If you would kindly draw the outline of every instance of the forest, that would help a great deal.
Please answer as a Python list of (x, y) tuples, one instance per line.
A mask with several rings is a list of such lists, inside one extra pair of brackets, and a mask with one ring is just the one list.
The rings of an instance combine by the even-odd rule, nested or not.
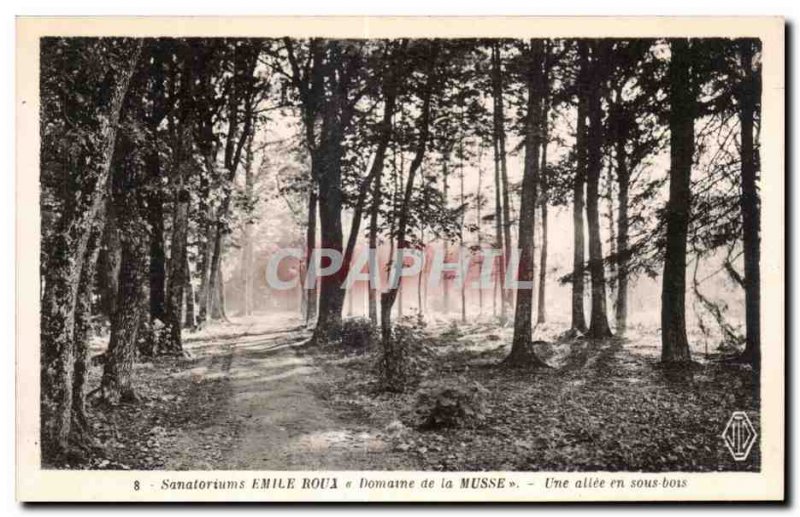
[(760, 177), (761, 43), (755, 39), (379, 39), (46, 37), (40, 40), (41, 371), (40, 438), (42, 465), (48, 468), (164, 469), (499, 470), (759, 470), (758, 443), (746, 462), (734, 462), (720, 437), (732, 411), (746, 410), (758, 429), (760, 356)]

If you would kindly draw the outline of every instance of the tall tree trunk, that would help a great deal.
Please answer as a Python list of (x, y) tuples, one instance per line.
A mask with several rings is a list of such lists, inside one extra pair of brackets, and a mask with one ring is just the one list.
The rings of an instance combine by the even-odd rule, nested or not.
[(587, 139), (586, 120), (588, 111), (587, 94), (587, 78), (589, 73), (588, 52), (588, 43), (581, 38), (578, 42), (579, 62), (580, 66), (578, 80), (578, 101), (576, 139), (577, 166), (573, 188), (573, 228), (574, 236), (573, 259), (571, 321), (572, 330), (583, 333), (587, 330), (584, 307), (584, 270), (585, 254), (584, 193), (586, 178), (586, 161)]
[(121, 68), (112, 92), (109, 110), (102, 119), (98, 140), (101, 146), (96, 178), (77, 208), (65, 215), (57, 222), (47, 249), (53, 250), (43, 267), (44, 291), (41, 304), (40, 440), (43, 465), (49, 465), (60, 460), (69, 447), (69, 441), (72, 431), (72, 416), (75, 350), (74, 335), (75, 312), (81, 276), (84, 267), (94, 270), (95, 264), (86, 264), (85, 260), (93, 225), (105, 202), (110, 168), (116, 142), (117, 127), (123, 103), (142, 48), (142, 40), (136, 40), (128, 62)]
[(741, 129), (741, 195), (740, 200), (743, 223), (743, 239), (745, 270), (746, 342), (743, 359), (750, 362), (757, 371), (760, 366), (760, 224), (760, 202), (757, 183), (759, 162), (758, 149), (754, 142), (754, 116), (761, 92), (760, 72), (754, 73), (754, 48), (758, 43), (754, 40), (743, 40), (739, 42), (741, 63), (744, 73), (743, 83), (740, 87), (739, 114)]
[[(306, 229), (306, 258), (305, 267), (306, 275), (312, 268), (311, 261), (313, 257), (316, 246), (317, 220), (317, 212), (318, 202), (315, 188), (310, 185), (307, 213), (308, 217)], [(307, 326), (316, 320), (317, 306), (317, 282), (315, 281), (306, 291), (306, 299), (305, 320)]]
[[(91, 440), (90, 430), (86, 408), (86, 383), (88, 378), (89, 364), (89, 341), (91, 337), (92, 297), (92, 291), (94, 282), (95, 268), (85, 266), (82, 270), (76, 305), (74, 337), (75, 343), (75, 356), (72, 401), (72, 434), (76, 436), (85, 436), (87, 441)], [(104, 233), (102, 216), (95, 226), (95, 233), (90, 240), (84, 264), (95, 264), (100, 250), (100, 241)]]
[[(510, 237), (510, 227), (506, 223), (506, 219), (509, 215), (508, 211), (507, 176), (504, 172), (505, 153), (504, 136), (504, 123), (502, 92), (502, 74), (499, 42), (494, 42), (492, 48), (493, 127), (493, 138), (495, 177), (495, 247), (501, 251), (502, 257), (498, 259), (498, 277), (501, 283), (505, 278), (509, 256), (508, 252), (511, 244)], [(510, 293), (504, 286), (499, 285), (500, 301), (500, 314), (501, 322), (505, 322), (507, 317), (507, 309), (510, 302), (507, 298)]]
[(103, 373), (98, 391), (98, 399), (111, 404), (136, 401), (136, 396), (132, 376), (134, 358), (137, 347), (137, 339), (142, 321), (146, 318), (146, 286), (148, 278), (148, 263), (150, 242), (145, 204), (146, 194), (143, 187), (149, 179), (146, 171), (140, 170), (136, 160), (137, 149), (132, 138), (127, 135), (121, 138), (115, 154), (115, 171), (112, 180), (112, 202), (118, 214), (125, 214), (117, 220), (120, 229), (121, 261), (116, 309), (112, 318), (108, 349), (104, 355), (105, 359)]
[[(478, 181), (476, 199), (476, 217), (477, 239), (477, 246), (479, 253), (483, 254), (482, 220), (481, 213), (481, 205), (484, 198), (482, 192), (483, 174), (483, 170), (481, 166), (482, 156), (482, 147), (479, 147), (477, 160), (478, 168)], [(479, 278), (479, 286), (478, 290), (479, 304), (479, 315), (483, 316), (484, 296), (484, 291), (481, 278)], [(482, 268), (483, 264), (481, 262), (480, 267)]]
[[(616, 220), (614, 212), (614, 194), (613, 190), (614, 178), (614, 167), (609, 160), (606, 179), (606, 195), (607, 211), (606, 215), (608, 224), (609, 242), (609, 255), (615, 259), (609, 262), (609, 273), (612, 279), (617, 277), (618, 268), (617, 255), (617, 231)], [(609, 281), (609, 295), (612, 301), (612, 306), (617, 307), (614, 302), (615, 294), (615, 283)]]
[(164, 242), (164, 214), (161, 187), (161, 167), (158, 153), (156, 136), (153, 135), (151, 144), (153, 148), (146, 158), (149, 171), (149, 177), (151, 184), (151, 190), (149, 195), (147, 216), (150, 227), (149, 288), (150, 319), (163, 321), (165, 316), (166, 268), (166, 258)]
[[(342, 204), (341, 165), (342, 153), (342, 140), (340, 136), (332, 136), (329, 142), (323, 146), (322, 152), (315, 161), (319, 172), (315, 175), (319, 186), (318, 198), (319, 204), (321, 247), (332, 250), (339, 253), (343, 253)], [(341, 267), (338, 272), (320, 278), (319, 305), (317, 323), (314, 333), (314, 340), (323, 340), (338, 333), (341, 326), (342, 311), (345, 293), (341, 287), (345, 276)]]
[(537, 323), (546, 323), (546, 281), (548, 246), (548, 182), (547, 159), (547, 150), (549, 142), (549, 120), (550, 102), (548, 93), (550, 85), (549, 74), (548, 51), (546, 47), (543, 83), (545, 87), (542, 102), (543, 106), (541, 123), (542, 129), (542, 147), (540, 176), (541, 192), (539, 197), (541, 208), (541, 227), (542, 231), (541, 242), (542, 242), (540, 260), (538, 293), (537, 314)]
[(602, 156), (603, 134), (601, 97), (603, 85), (602, 75), (605, 69), (605, 42), (595, 40), (592, 45), (592, 62), (587, 102), (588, 106), (589, 124), (587, 139), (587, 199), (586, 208), (589, 233), (589, 267), (591, 275), (591, 311), (588, 335), (596, 339), (611, 337), (607, 314), (605, 271), (603, 261), (602, 241), (600, 235), (599, 204), (599, 184), (602, 166)]
[(100, 293), (100, 301), (101, 309), (109, 324), (115, 311), (121, 256), (120, 232), (117, 224), (115, 211), (112, 203), (106, 201), (104, 210), (105, 218), (101, 247), (97, 264), (97, 288)]
[(616, 331), (618, 336), (623, 336), (627, 328), (628, 261), (628, 236), (629, 228), (628, 205), (630, 177), (625, 146), (626, 139), (624, 131), (617, 134), (616, 143), (618, 196), (619, 201), (617, 224), (617, 292), (616, 315)]
[(687, 236), (691, 205), (690, 181), (694, 152), (694, 124), (696, 99), (691, 81), (691, 63), (693, 59), (691, 45), (687, 39), (673, 39), (671, 43), (671, 59), (668, 74), (670, 110), (669, 118), (670, 136), (670, 182), (667, 210), (666, 246), (662, 290), (661, 324), (662, 328), (662, 362), (668, 364), (689, 362), (691, 358), (686, 331), (685, 309)]
[(191, 296), (191, 291), (184, 292), (186, 284), (190, 282), (188, 264), (187, 248), (189, 209), (190, 196), (183, 184), (182, 176), (178, 182), (174, 205), (171, 241), (171, 254), (169, 262), (169, 276), (167, 300), (165, 313), (166, 333), (167, 339), (159, 353), (178, 355), (183, 354), (182, 339), (182, 323), (181, 319), (184, 295)]
[[(374, 180), (372, 196), (372, 204), (370, 212), (370, 224), (368, 240), (369, 244), (370, 260), (369, 266), (370, 276), (377, 275), (378, 266), (377, 251), (378, 215), (381, 202), (381, 178), (379, 173)], [(377, 290), (370, 281), (368, 288), (368, 308), (369, 318), (373, 325), (378, 325), (377, 304), (376, 300), (377, 296)]]
[[(508, 167), (506, 157), (506, 141), (505, 118), (503, 107), (503, 84), (502, 61), (500, 57), (500, 45), (495, 43), (495, 57), (493, 65), (494, 74), (493, 89), (493, 94), (495, 105), (495, 133), (497, 137), (497, 150), (500, 169), (500, 179), (503, 204), (503, 266), (501, 272), (502, 278), (505, 279), (505, 272), (511, 260), (511, 205), (508, 182)], [(504, 293), (501, 298), (503, 305), (501, 312), (501, 319), (505, 315), (513, 300), (514, 293), (503, 286)]]
[(184, 328), (195, 329), (196, 321), (194, 291), (191, 279), (191, 271), (188, 256), (188, 254), (184, 253), (186, 256), (184, 274), (185, 280), (184, 285), (185, 309)]
[(225, 292), (224, 279), (222, 275), (221, 265), (217, 268), (217, 272), (215, 282), (215, 292), (213, 297), (212, 310), (212, 319), (219, 320), (228, 321), (227, 317)]
[(137, 399), (132, 378), (132, 373), (138, 333), (144, 314), (145, 292), (144, 288), (147, 264), (147, 244), (144, 237), (147, 233), (139, 220), (136, 225), (130, 225), (123, 234), (122, 243), (122, 259), (117, 307), (112, 324), (108, 350), (105, 355), (105, 364), (100, 387), (100, 396), (104, 401), (114, 404), (122, 402), (133, 402)]
[[(449, 153), (442, 156), (443, 164), (443, 169), (442, 173), (443, 177), (443, 203), (446, 210), (448, 206), (449, 174), (448, 164), (449, 158)], [(446, 274), (442, 280), (443, 288), (443, 299), (445, 316), (449, 316), (450, 312), (450, 287), (451, 283), (448, 274)], [(450, 258), (449, 253), (449, 240), (446, 238), (443, 243), (444, 253), (444, 260), (448, 262)]]
[(246, 316), (252, 315), (253, 305), (253, 229), (252, 214), (248, 212), (253, 206), (255, 202), (254, 191), (253, 135), (250, 135), (246, 144), (245, 165), (245, 196), (248, 208), (247, 219), (244, 224), (243, 231), (242, 260), (241, 266), (242, 280), (242, 313)]
[[(209, 316), (211, 295), (211, 269), (216, 227), (211, 207), (206, 205), (201, 201), (201, 232), (202, 236), (199, 240), (199, 263), (198, 272), (200, 277), (199, 294), (198, 326), (203, 326), (206, 322)], [(203, 199), (204, 194), (201, 191), (201, 200)], [(205, 195), (210, 195), (210, 190), (209, 192)]]
[[(461, 146), (460, 159), (460, 173), (459, 177), (460, 183), (460, 191), (461, 223), (459, 229), (459, 262), (462, 258), (462, 254), (464, 250), (464, 229), (466, 209), (463, 160), (464, 152), (462, 142)], [(467, 278), (461, 278), (460, 292), (461, 310), (461, 319), (462, 323), (466, 324), (466, 290)]]
[[(208, 292), (208, 299), (210, 315), (212, 320), (217, 320), (224, 319), (224, 313), (221, 308), (219, 302), (219, 287), (221, 282), (220, 275), (224, 233), (224, 223), (220, 221), (215, 226), (217, 227), (213, 233), (213, 242), (210, 265)], [(229, 206), (224, 201), (220, 209), (220, 213), (227, 213)]]
[[(541, 125), (536, 119), (541, 115), (542, 98), (545, 90), (543, 82), (543, 41), (539, 39), (532, 39), (528, 53), (527, 87), (528, 97), (525, 130), (525, 156), (519, 216), (519, 252), (518, 281), (532, 283), (534, 270), (533, 234), (531, 230), (535, 227), (536, 204), (539, 176), (539, 163), (542, 138)], [(514, 324), (514, 331), (511, 352), (504, 362), (511, 366), (540, 366), (544, 364), (536, 355), (532, 347), (532, 311), (533, 297), (532, 286), (518, 288)]]

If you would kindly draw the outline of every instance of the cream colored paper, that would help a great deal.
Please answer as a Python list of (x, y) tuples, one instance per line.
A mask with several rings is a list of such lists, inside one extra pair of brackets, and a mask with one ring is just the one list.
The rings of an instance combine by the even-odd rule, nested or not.
[[(20, 18), (17, 22), (16, 105), (17, 173), (17, 380), (17, 499), (25, 501), (614, 501), (659, 500), (670, 501), (777, 500), (784, 498), (784, 313), (784, 197), (784, 22), (781, 18), (719, 17), (674, 18), (670, 17), (535, 18), (519, 17), (474, 18), (350, 17), (174, 17), (65, 18)], [(761, 405), (762, 470), (758, 473), (553, 473), (317, 472), (284, 472), (46, 471), (39, 468), (39, 233), (39, 37), (59, 35), (106, 36), (207, 36), (296, 37), (323, 36), (348, 38), (409, 37), (757, 37), (763, 41), (762, 156), (762, 325), (763, 361)], [(245, 489), (162, 490), (164, 480), (244, 481)], [(505, 489), (459, 489), (462, 477), (504, 478)], [(362, 480), (414, 480), (414, 489), (359, 489)], [(255, 479), (272, 478), (295, 479), (296, 488), (271, 490), (252, 488)], [(633, 481), (657, 479), (679, 483), (683, 488), (632, 488)], [(304, 478), (337, 479), (337, 489), (302, 489)], [(575, 488), (577, 481), (589, 478), (604, 480), (604, 488)], [(546, 489), (547, 478), (570, 481), (570, 489)], [(443, 488), (446, 479), (452, 481), (453, 488)], [(432, 488), (420, 486), (430, 480)]]

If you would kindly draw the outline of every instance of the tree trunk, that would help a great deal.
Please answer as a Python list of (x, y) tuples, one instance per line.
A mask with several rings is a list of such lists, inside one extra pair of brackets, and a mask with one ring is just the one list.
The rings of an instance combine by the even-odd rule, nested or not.
[[(183, 353), (181, 328), (183, 324), (181, 320), (185, 285), (190, 282), (188, 264), (187, 248), (189, 204), (190, 200), (189, 193), (185, 188), (181, 177), (176, 194), (173, 215), (171, 242), (171, 254), (169, 264), (169, 276), (167, 300), (165, 313), (166, 333), (167, 339), (159, 353), (174, 355), (179, 355)], [(191, 290), (185, 294), (191, 296)]]
[(585, 254), (584, 193), (586, 178), (586, 158), (587, 140), (586, 121), (588, 109), (587, 96), (587, 79), (589, 71), (588, 56), (588, 46), (585, 40), (581, 39), (578, 43), (579, 59), (580, 67), (578, 81), (578, 114), (576, 134), (576, 146), (577, 164), (575, 178), (573, 186), (573, 223), (574, 241), (573, 256), (571, 329), (583, 333), (587, 330), (584, 307), (584, 270)]
[[(332, 136), (330, 141), (323, 147), (323, 151), (316, 161), (316, 166), (319, 171), (316, 175), (319, 188), (318, 194), (320, 222), (321, 247), (342, 253), (343, 249), (341, 170), (342, 142), (340, 136)], [(317, 323), (314, 333), (314, 340), (323, 340), (338, 333), (341, 326), (342, 311), (344, 299), (344, 292), (341, 287), (345, 276), (341, 267), (338, 272), (320, 278), (319, 305)]]
[(132, 380), (132, 373), (138, 333), (144, 312), (143, 308), (145, 297), (145, 286), (147, 256), (144, 227), (140, 224), (131, 224), (122, 235), (122, 259), (117, 307), (112, 324), (109, 346), (105, 356), (105, 364), (100, 387), (100, 398), (108, 403), (133, 402), (137, 399)]
[[(370, 218), (369, 240), (370, 260), (369, 266), (370, 277), (378, 271), (377, 248), (378, 216), (381, 199), (381, 178), (379, 174), (374, 180)], [(377, 290), (370, 281), (368, 285), (368, 308), (369, 318), (373, 325), (378, 325), (377, 305), (376, 301), (377, 295)]]
[(541, 190), (540, 198), (541, 212), (541, 225), (542, 233), (541, 240), (542, 244), (541, 249), (538, 291), (537, 316), (537, 324), (546, 322), (546, 281), (548, 246), (548, 182), (547, 159), (547, 150), (549, 142), (549, 118), (550, 104), (548, 92), (549, 88), (549, 67), (546, 50), (543, 82), (545, 86), (541, 124), (542, 128), (542, 148), (540, 178)]
[[(392, 119), (396, 106), (397, 86), (397, 79), (393, 68), (390, 64), (385, 72), (383, 83), (384, 106), (375, 155), (371, 168), (360, 189), (343, 262), (343, 267), (349, 268), (362, 221), (364, 207), (367, 194), (372, 187), (373, 201), (370, 214), (369, 249), (376, 253), (377, 249), (378, 215), (381, 199), (381, 179), (385, 163), (386, 154), (393, 134)], [(373, 324), (377, 325), (376, 293), (372, 286), (368, 285), (368, 310), (370, 319)], [(377, 270), (377, 259), (368, 265), (370, 272)]]
[(209, 206), (201, 207), (201, 217), (205, 218), (204, 224), (200, 225), (204, 228), (202, 237), (199, 244), (200, 248), (199, 273), (200, 276), (199, 297), (198, 326), (203, 326), (206, 322), (209, 315), (212, 290), (211, 283), (211, 271), (216, 229), (216, 225)]
[(743, 40), (739, 41), (741, 63), (744, 73), (743, 83), (740, 87), (739, 114), (741, 129), (741, 195), (740, 200), (743, 223), (743, 241), (745, 268), (746, 346), (742, 358), (751, 363), (756, 371), (760, 366), (760, 203), (757, 183), (758, 175), (758, 149), (754, 142), (754, 115), (761, 93), (760, 72), (754, 73), (754, 48), (758, 43), (753, 40)]
[(121, 249), (119, 229), (117, 225), (115, 211), (113, 206), (108, 200), (104, 209), (105, 221), (101, 247), (97, 265), (97, 288), (100, 294), (100, 301), (101, 309), (109, 324), (115, 311), (121, 256)]
[[(83, 441), (73, 440), (76, 445), (87, 445), (91, 432), (86, 411), (86, 383), (88, 378), (89, 362), (89, 342), (91, 338), (92, 294), (95, 272), (95, 267), (84, 267), (81, 276), (75, 313), (75, 327), (74, 331), (75, 351), (72, 402), (72, 434), (76, 437), (85, 437)], [(95, 234), (90, 240), (85, 261), (86, 266), (96, 263), (100, 247), (100, 240), (104, 234), (102, 217), (95, 226)]]
[[(510, 233), (505, 231), (509, 227), (505, 223), (504, 216), (508, 218), (507, 185), (507, 176), (502, 172), (505, 159), (505, 153), (504, 138), (500, 138), (504, 131), (504, 122), (502, 92), (502, 81), (499, 42), (494, 42), (492, 48), (492, 76), (493, 98), (493, 137), (495, 180), (495, 247), (501, 251), (502, 256), (498, 261), (498, 279), (502, 282), (505, 278), (509, 256), (507, 252), (510, 246)], [(507, 297), (510, 293), (501, 284), (498, 289), (500, 296), (500, 316), (501, 322), (505, 322), (507, 317), (507, 308), (509, 304)]]
[[(532, 283), (534, 268), (533, 236), (532, 231), (535, 225), (536, 204), (539, 176), (540, 149), (542, 140), (541, 125), (536, 119), (541, 115), (542, 98), (545, 90), (543, 82), (543, 41), (539, 39), (532, 39), (528, 53), (527, 87), (528, 97), (525, 130), (525, 156), (519, 216), (519, 250), (518, 281)], [(516, 308), (514, 322), (514, 331), (511, 352), (504, 362), (510, 366), (540, 366), (544, 364), (536, 355), (532, 345), (532, 309), (533, 297), (532, 286), (518, 288), (516, 298)]]
[(244, 224), (243, 231), (242, 260), (241, 266), (242, 282), (242, 313), (246, 316), (252, 315), (253, 305), (253, 239), (252, 234), (253, 230), (252, 213), (249, 213), (255, 202), (254, 192), (253, 149), (253, 134), (248, 138), (245, 159), (245, 197), (247, 204), (247, 218)]
[[(317, 209), (318, 203), (316, 191), (312, 185), (310, 188), (307, 213), (308, 217), (306, 229), (306, 258), (305, 267), (306, 275), (312, 269), (311, 262), (316, 246), (316, 241)], [(315, 281), (306, 291), (306, 301), (305, 320), (307, 326), (316, 320), (317, 304), (317, 282)]]
[(213, 299), (212, 300), (212, 318), (216, 320), (228, 321), (227, 317), (226, 304), (224, 281), (220, 265), (217, 269)]
[(147, 216), (150, 227), (149, 287), (150, 316), (152, 320), (165, 320), (165, 312), (166, 259), (164, 241), (164, 215), (161, 188), (161, 171), (160, 160), (154, 135), (152, 144), (153, 148), (147, 157), (147, 165), (151, 187), (148, 202)]
[(62, 217), (56, 224), (51, 242), (47, 242), (47, 249), (53, 250), (43, 267), (44, 289), (41, 306), (40, 438), (42, 462), (46, 465), (59, 461), (64, 453), (68, 451), (71, 433), (75, 352), (74, 333), (75, 311), (83, 267), (94, 269), (95, 264), (84, 264), (92, 227), (105, 201), (109, 172), (116, 142), (116, 133), (122, 105), (142, 48), (142, 40), (137, 40), (127, 65), (122, 67), (112, 93), (109, 110), (102, 122), (99, 138), (101, 149), (97, 177), (76, 210)]
[(196, 323), (194, 291), (191, 279), (191, 272), (188, 255), (186, 256), (184, 274), (185, 280), (184, 285), (185, 309), (184, 328), (192, 329), (195, 328)]
[[(508, 177), (506, 147), (505, 124), (503, 93), (504, 88), (499, 44), (496, 48), (496, 54), (494, 80), (494, 92), (496, 119), (495, 119), (500, 168), (502, 191), (502, 209), (503, 215), (502, 224), (503, 228), (504, 256), (503, 276), (509, 266), (511, 253), (511, 229), (509, 183)], [(513, 300), (514, 292), (507, 288), (503, 298), (505, 305), (510, 307)]]
[(595, 339), (603, 339), (611, 336), (607, 314), (605, 271), (603, 261), (602, 241), (600, 235), (599, 204), (599, 184), (602, 166), (602, 156), (603, 134), (601, 97), (602, 93), (602, 76), (605, 65), (605, 42), (595, 41), (592, 45), (592, 62), (587, 103), (588, 107), (589, 123), (587, 139), (587, 199), (586, 208), (589, 233), (589, 267), (591, 275), (591, 311), (588, 335)]
[(618, 195), (619, 199), (617, 226), (617, 292), (616, 315), (616, 331), (619, 336), (623, 336), (627, 328), (628, 260), (628, 237), (629, 229), (628, 206), (630, 176), (628, 170), (625, 146), (625, 136), (622, 134), (617, 136), (616, 147), (617, 161), (618, 165), (617, 170)]
[(671, 59), (669, 67), (669, 90), (670, 112), (669, 116), (670, 138), (670, 154), (669, 197), (667, 208), (666, 246), (662, 290), (661, 324), (662, 328), (662, 362), (669, 364), (687, 363), (691, 360), (686, 331), (685, 310), (687, 238), (691, 201), (690, 182), (694, 151), (694, 123), (696, 98), (691, 83), (692, 50), (688, 41), (684, 39), (673, 39), (671, 43)]
[(112, 202), (118, 214), (125, 214), (117, 220), (120, 229), (121, 261), (116, 309), (112, 319), (108, 349), (105, 353), (104, 369), (97, 395), (101, 401), (112, 404), (136, 401), (132, 378), (132, 372), (140, 325), (146, 315), (146, 291), (150, 240), (144, 204), (146, 194), (143, 187), (149, 179), (146, 171), (140, 170), (137, 162), (135, 141), (127, 135), (122, 138), (116, 152), (114, 175), (112, 179)]

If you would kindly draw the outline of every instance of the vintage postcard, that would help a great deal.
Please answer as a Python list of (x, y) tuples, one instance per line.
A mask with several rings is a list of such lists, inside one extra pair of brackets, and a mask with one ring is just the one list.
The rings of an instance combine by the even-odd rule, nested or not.
[(536, 18), (24, 17), (17, 20), (17, 499), (24, 501), (401, 501), (527, 502), (550, 501), (780, 501), (785, 497), (784, 22), (781, 18)]

